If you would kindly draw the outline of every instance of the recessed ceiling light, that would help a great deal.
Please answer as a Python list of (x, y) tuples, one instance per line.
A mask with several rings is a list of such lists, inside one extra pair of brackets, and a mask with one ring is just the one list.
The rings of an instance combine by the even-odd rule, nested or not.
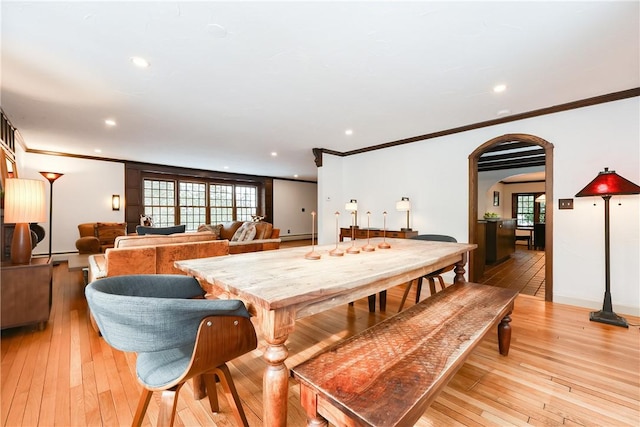
[(228, 170), (229, 168), (229, 166), (223, 166), (223, 169)]
[(294, 178), (298, 178), (300, 176), (298, 174), (294, 174), (293, 176)]
[(347, 129), (346, 131), (345, 129), (345, 134), (347, 135), (351, 135), (353, 134), (353, 130), (351, 129)]
[(150, 65), (150, 63), (145, 59), (141, 57), (131, 57), (130, 59), (132, 63), (136, 66), (140, 68), (148, 68)]
[(107, 126), (116, 126), (116, 124), (117, 124), (115, 120), (111, 119), (107, 119), (104, 121)]
[(497, 112), (497, 116), (501, 116), (510, 114), (512, 112), (508, 109), (502, 109)]
[(100, 154), (98, 153), (102, 153), (102, 150), (100, 149), (95, 149), (94, 152)]
[(278, 155), (277, 152), (271, 152), (271, 155), (272, 157), (276, 157)]
[(494, 85), (493, 91), (496, 93), (500, 93), (505, 91), (507, 87), (505, 84), (499, 84), (495, 86)]

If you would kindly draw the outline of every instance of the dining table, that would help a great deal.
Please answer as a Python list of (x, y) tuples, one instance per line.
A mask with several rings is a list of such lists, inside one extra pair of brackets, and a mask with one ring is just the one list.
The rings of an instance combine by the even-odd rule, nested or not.
[[(318, 313), (418, 279), (432, 272), (454, 264), (454, 282), (463, 282), (468, 252), (476, 248), (475, 244), (426, 241), (408, 239), (375, 238), (370, 240), (317, 246), (315, 245), (216, 257), (176, 261), (175, 266), (187, 274), (197, 278), (209, 297), (241, 299), (256, 318), (261, 339), (266, 341), (263, 357), (265, 364), (263, 379), (263, 426), (285, 426), (287, 422), (287, 409), (289, 370), (286, 365), (288, 350), (285, 343), (295, 329), (295, 321)], [(369, 250), (354, 254), (346, 253), (347, 248), (356, 244), (370, 244)], [(378, 247), (383, 241), (389, 248)]]

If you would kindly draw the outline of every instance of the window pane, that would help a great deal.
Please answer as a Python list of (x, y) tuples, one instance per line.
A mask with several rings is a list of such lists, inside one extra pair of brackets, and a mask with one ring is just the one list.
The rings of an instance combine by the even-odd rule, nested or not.
[(516, 212), (517, 226), (533, 226), (534, 222), (534, 194), (518, 194), (516, 198)]
[(211, 207), (210, 212), (210, 224), (217, 224), (225, 222), (233, 221), (233, 185), (211, 184), (210, 187), (210, 203)]
[(253, 186), (236, 186), (236, 220), (241, 221), (252, 221), (252, 216), (256, 215), (257, 209), (257, 188)]
[(180, 222), (185, 225), (187, 231), (196, 231), (199, 225), (206, 223), (206, 185), (202, 183), (186, 182), (183, 181), (179, 183)]
[(159, 227), (171, 226), (175, 225), (175, 181), (166, 181), (143, 179), (143, 209), (145, 215), (151, 216), (154, 226)]

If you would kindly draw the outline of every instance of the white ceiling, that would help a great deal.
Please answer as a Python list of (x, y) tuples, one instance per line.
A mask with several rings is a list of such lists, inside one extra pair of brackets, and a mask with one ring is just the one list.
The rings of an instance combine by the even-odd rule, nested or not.
[[(640, 86), (639, 2), (559, 2), (432, 2), (428, 1), (288, 2), (134, 2), (130, 1), (30, 2), (4, 0), (1, 5), (2, 21), (1, 106), (12, 123), (19, 129), (28, 148), (136, 161), (287, 178), (316, 179), (311, 147), (346, 151), (497, 118), (501, 109), (515, 114)], [(129, 58), (141, 55), (152, 64), (147, 70), (134, 67)], [(497, 94), (491, 90), (498, 83), (507, 84), (507, 91)], [(114, 128), (103, 124), (108, 117), (118, 121)]]

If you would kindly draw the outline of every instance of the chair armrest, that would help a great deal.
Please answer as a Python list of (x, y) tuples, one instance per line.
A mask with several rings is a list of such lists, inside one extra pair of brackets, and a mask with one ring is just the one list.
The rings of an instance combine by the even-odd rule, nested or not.
[(107, 271), (105, 255), (103, 254), (96, 254), (88, 257), (89, 266), (88, 279), (89, 283), (102, 278), (107, 277)]
[(98, 238), (93, 236), (86, 236), (80, 238), (76, 240), (75, 245), (78, 250), (80, 254), (95, 254), (101, 252), (101, 247), (100, 242)]

